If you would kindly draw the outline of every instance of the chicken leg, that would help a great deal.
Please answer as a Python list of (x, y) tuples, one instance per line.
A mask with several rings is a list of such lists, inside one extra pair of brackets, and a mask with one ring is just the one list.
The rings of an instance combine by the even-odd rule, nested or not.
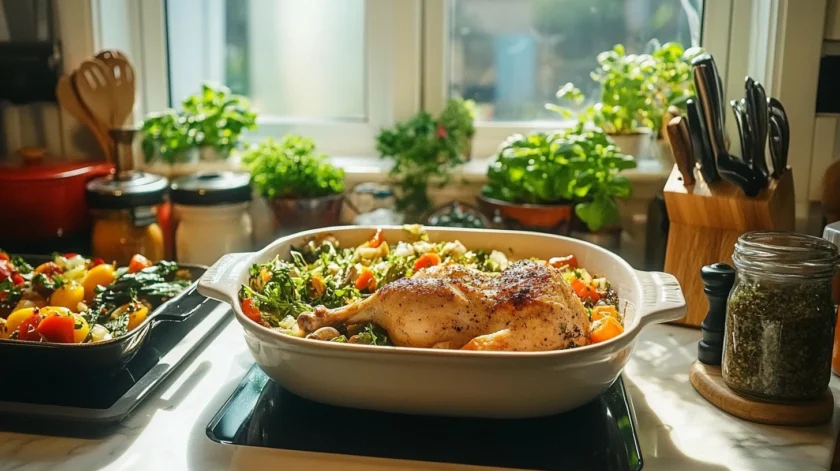
[(500, 275), (485, 273), (459, 265), (438, 266), (419, 271), (414, 277), (401, 279), (386, 285), (363, 301), (336, 309), (316, 308), (314, 312), (301, 314), (297, 323), (306, 332), (311, 332), (321, 327), (368, 322), (374, 322), (387, 332), (393, 344), (399, 346), (521, 351), (551, 350), (583, 345), (587, 342), (589, 320), (584, 308), (558, 270), (532, 261), (521, 261), (513, 264)]

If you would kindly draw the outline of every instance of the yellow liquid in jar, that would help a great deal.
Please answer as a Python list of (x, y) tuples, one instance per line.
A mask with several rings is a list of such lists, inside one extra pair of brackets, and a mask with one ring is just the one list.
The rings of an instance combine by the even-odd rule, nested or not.
[(92, 238), (92, 247), (93, 257), (99, 257), (109, 263), (114, 261), (119, 266), (126, 266), (133, 255), (140, 254), (154, 262), (164, 259), (164, 244), (162, 231), (157, 223), (142, 227), (135, 227), (129, 218), (97, 218), (94, 223)]

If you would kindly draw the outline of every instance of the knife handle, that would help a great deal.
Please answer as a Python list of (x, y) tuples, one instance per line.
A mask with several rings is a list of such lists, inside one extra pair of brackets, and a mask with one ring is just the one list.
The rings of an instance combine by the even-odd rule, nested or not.
[(684, 186), (690, 186), (695, 184), (695, 180), (693, 171), (694, 165), (693, 153), (691, 151), (691, 144), (688, 127), (686, 120), (680, 116), (676, 116), (667, 124), (667, 131), (672, 152), (678, 168), (683, 178)]
[(700, 106), (703, 111), (702, 115), (710, 141), (712, 151), (716, 159), (721, 155), (726, 153), (725, 142), (723, 135), (720, 101), (717, 87), (718, 83), (718, 79), (712, 75), (712, 69), (708, 67), (707, 63), (695, 61), (693, 70), (697, 96)]

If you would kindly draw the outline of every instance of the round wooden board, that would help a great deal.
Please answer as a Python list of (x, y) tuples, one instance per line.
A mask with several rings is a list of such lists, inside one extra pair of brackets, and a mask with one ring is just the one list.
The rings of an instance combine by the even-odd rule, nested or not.
[(723, 411), (745, 420), (758, 423), (774, 425), (789, 425), (802, 426), (823, 424), (829, 421), (832, 417), (834, 409), (834, 397), (829, 389), (820, 400), (793, 404), (786, 404), (763, 402), (737, 394), (728, 387), (723, 380), (720, 367), (706, 365), (696, 360), (692, 365), (690, 371), (690, 381), (693, 386), (704, 398)]

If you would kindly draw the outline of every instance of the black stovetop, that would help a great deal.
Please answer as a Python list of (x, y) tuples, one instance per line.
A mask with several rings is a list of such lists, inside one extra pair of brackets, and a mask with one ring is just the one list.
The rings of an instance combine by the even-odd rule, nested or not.
[(259, 367), (254, 366), (207, 428), (208, 437), (219, 443), (303, 451), (508, 468), (547, 470), (641, 470), (642, 462), (632, 405), (620, 378), (602, 395), (587, 405), (566, 413), (544, 418), (517, 420), (450, 418), (394, 414), (329, 406), (304, 399), (287, 392), (265, 375)]

